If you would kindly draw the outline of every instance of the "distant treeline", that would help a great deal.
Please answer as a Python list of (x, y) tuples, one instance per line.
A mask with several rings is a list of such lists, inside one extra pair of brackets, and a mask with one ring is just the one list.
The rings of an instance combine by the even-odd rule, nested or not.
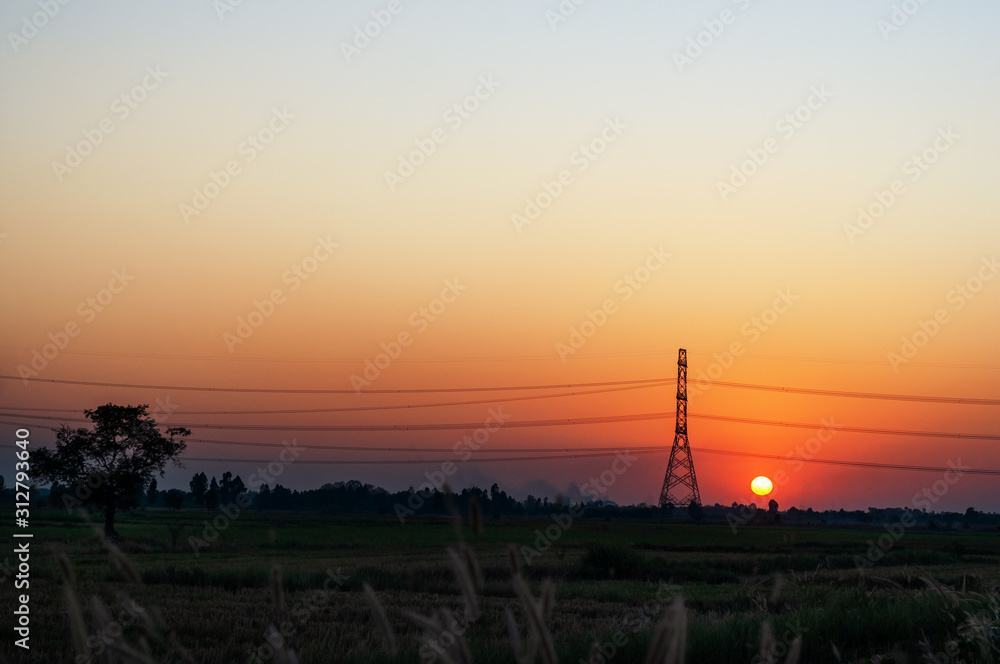
[[(436, 488), (390, 492), (383, 488), (355, 480), (325, 484), (315, 490), (293, 490), (276, 483), (272, 486), (265, 484), (254, 490), (246, 486), (240, 476), (226, 471), (220, 480), (198, 472), (191, 480), (188, 491), (177, 489), (159, 491), (154, 479), (143, 493), (141, 503), (149, 507), (216, 510), (235, 502), (245, 509), (325, 512), (341, 514), (389, 514), (404, 518), (415, 516), (445, 516), (456, 510), (465, 515), (473, 498), (486, 518), (506, 516), (543, 516), (569, 511), (571, 504), (566, 501), (530, 496), (519, 501), (494, 484), (488, 489), (473, 487), (450, 494)], [(939, 512), (902, 508), (869, 508), (865, 510), (817, 510), (792, 507), (780, 511), (777, 501), (771, 500), (766, 509), (755, 504), (665, 506), (661, 507), (645, 504), (623, 506), (607, 501), (571, 502), (576, 512), (582, 507), (586, 518), (661, 521), (727, 522), (733, 525), (778, 523), (876, 524), (901, 522), (904, 518), (926, 527), (959, 528), (1000, 526), (1000, 514), (976, 511), (972, 506), (963, 512)], [(73, 488), (56, 483), (47, 489), (38, 487), (33, 491), (36, 507), (46, 503), (51, 507), (74, 509), (79, 507)], [(5, 503), (13, 501), (13, 489), (4, 489), (0, 478), (0, 495)]]

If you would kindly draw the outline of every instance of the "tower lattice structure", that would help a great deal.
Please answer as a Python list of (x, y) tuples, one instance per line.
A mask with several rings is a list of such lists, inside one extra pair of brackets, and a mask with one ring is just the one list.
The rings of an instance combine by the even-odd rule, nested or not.
[(686, 349), (679, 349), (676, 406), (675, 436), (659, 500), (660, 507), (670, 503), (678, 507), (686, 507), (692, 500), (701, 506), (701, 498), (697, 482), (693, 458), (689, 444), (687, 428), (687, 356)]

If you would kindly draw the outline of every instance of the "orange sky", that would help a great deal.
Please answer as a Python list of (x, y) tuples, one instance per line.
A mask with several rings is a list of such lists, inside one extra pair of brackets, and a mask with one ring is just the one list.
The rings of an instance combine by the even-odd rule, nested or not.
[[(995, 398), (1000, 394), (1000, 281), (992, 268), (1000, 233), (996, 219), (997, 82), (994, 4), (925, 5), (898, 30), (884, 29), (890, 9), (861, 2), (781, 6), (722, 2), (737, 18), (687, 66), (675, 58), (719, 13), (718, 8), (587, 4), (565, 22), (552, 22), (548, 7), (521, 0), (494, 7), (408, 5), (359, 52), (347, 57), (344, 48), (384, 5), (274, 7), (247, 3), (222, 18), (207, 8), (65, 6), (34, 36), (0, 53), (4, 94), (0, 127), (0, 365), (7, 376), (26, 366), (40, 378), (165, 385), (350, 389), (386, 343), (409, 342), (368, 387), (377, 389), (579, 383), (676, 376), (676, 349), (689, 348), (692, 377), (738, 341), (745, 351), (721, 374), (724, 381), (880, 393)], [(691, 399), (690, 412), (819, 424), (825, 418), (856, 427), (997, 434), (996, 407), (798, 396), (715, 387)], [(111, 401), (134, 403), (169, 399), (182, 410), (314, 408), (445, 400), (455, 396), (245, 395), (0, 382), (5, 422), (36, 408), (83, 409)], [(774, 491), (781, 507), (907, 505), (936, 475), (806, 464)], [(1000, 468), (996, 442), (840, 433), (824, 443), (817, 457), (896, 464)], [(565, 492), (609, 468), (611, 458), (480, 464), (462, 463), (455, 485), (499, 483), (520, 495)], [(500, 447), (638, 447), (672, 442), (672, 420), (497, 431), (487, 444)], [(672, 387), (505, 404), (514, 421), (674, 411)], [(421, 410), (276, 416), (170, 416), (176, 422), (304, 425), (482, 421), (489, 404)], [(692, 446), (786, 455), (810, 439), (807, 430), (692, 419)], [(787, 470), (788, 463), (696, 453), (696, 464), (704, 502), (748, 501), (750, 479)], [(428, 465), (356, 466), (291, 465), (280, 481), (300, 489), (352, 477), (395, 489), (421, 483), (442, 455), (427, 454)], [(300, 434), (300, 443), (451, 447), (463, 431)], [(666, 454), (643, 457), (610, 492), (615, 501), (656, 501), (666, 464)], [(1000, 509), (990, 477), (966, 477), (940, 501), (948, 509)], [(188, 456), (270, 459), (277, 449), (190, 444)], [(290, 433), (206, 430), (192, 437), (278, 443)], [(193, 472), (253, 471), (234, 461), (170, 471), (166, 485), (183, 486)], [(19, 0), (0, 8), (0, 24), (16, 32), (38, 7)], [(376, 458), (371, 454), (309, 451), (301, 460)], [(65, 348), (31, 370), (32, 352), (64, 342)], [(576, 349), (573, 332), (602, 320)], [(906, 364), (904, 337), (921, 344)]]

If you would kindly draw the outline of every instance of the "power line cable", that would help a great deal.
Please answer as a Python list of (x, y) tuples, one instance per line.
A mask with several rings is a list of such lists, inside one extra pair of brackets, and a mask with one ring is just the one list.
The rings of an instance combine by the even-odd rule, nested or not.
[(57, 379), (23, 378), (18, 376), (0, 375), (0, 379), (7, 380), (73, 385), (124, 388), (208, 392), (247, 393), (329, 394), (404, 394), (506, 391), (536, 390), (647, 384), (668, 382), (673, 379), (658, 378), (652, 379), (540, 385), (478, 387), (361, 390), (347, 389), (301, 389), (279, 388), (244, 388), (135, 384)]
[[(482, 428), (485, 422), (447, 423), (379, 425), (237, 425), (215, 424), (189, 424), (171, 423), (171, 426), (181, 426), (191, 429), (206, 429), (256, 431), (351, 432), (420, 431), (471, 430)], [(570, 426), (675, 419), (675, 412), (655, 412), (613, 416), (521, 421), (497, 423), (496, 429), (549, 427), (554, 426)], [(831, 428), (838, 432), (860, 433), (917, 437), (948, 438), (975, 440), (1000, 440), (1000, 434), (987, 434), (875, 428), (832, 425)], [(767, 426), (816, 430), (824, 427), (813, 423), (788, 422), (707, 414), (688, 413), (688, 418)], [(27, 419), (66, 421), (62, 418), (30, 415)], [(11, 421), (0, 421), (0, 424), (21, 425)], [(18, 415), (0, 412), (0, 416), (10, 417)]]
[[(171, 414), (184, 415), (254, 415), (323, 413), (413, 409), (510, 402), (598, 394), (660, 387), (677, 383), (675, 378), (661, 382), (591, 390), (516, 397), (499, 397), (487, 399), (417, 404), (383, 405), (377, 406), (300, 409), (262, 410), (257, 409), (243, 410), (195, 410), (175, 411)], [(35, 408), (7, 407), (11, 410), (43, 412), (78, 412), (78, 409)], [(81, 418), (72, 421), (86, 421)]]

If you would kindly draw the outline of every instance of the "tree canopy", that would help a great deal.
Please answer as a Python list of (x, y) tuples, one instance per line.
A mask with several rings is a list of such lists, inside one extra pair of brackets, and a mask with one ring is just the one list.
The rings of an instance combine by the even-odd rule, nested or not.
[(138, 506), (146, 488), (155, 475), (163, 476), (166, 464), (171, 461), (181, 468), (178, 458), (187, 446), (182, 437), (190, 435), (190, 431), (182, 427), (167, 428), (164, 435), (153, 418), (147, 414), (148, 405), (122, 406), (109, 403), (92, 410), (85, 410), (84, 414), (93, 424), (93, 429), (63, 427), (58, 431), (55, 449), (41, 448), (32, 452), (32, 467), (39, 478), (68, 485), (72, 493), (64, 498), (72, 504), (105, 511), (105, 534), (115, 536), (114, 519), (116, 510)]

